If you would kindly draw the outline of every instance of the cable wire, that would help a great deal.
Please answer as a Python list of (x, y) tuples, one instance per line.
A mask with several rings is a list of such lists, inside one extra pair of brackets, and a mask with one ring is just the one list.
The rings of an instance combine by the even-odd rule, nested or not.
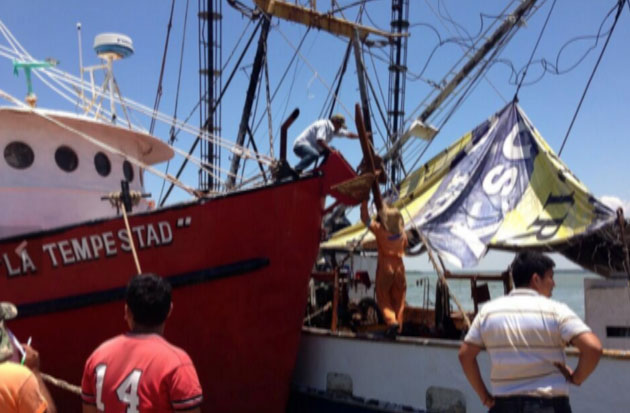
[(615, 27), (617, 23), (624, 4), (626, 0), (618, 0), (618, 8), (616, 16), (613, 24), (597, 61), (590, 76), (584, 91), (582, 95), (566, 134), (564, 138), (558, 154), (560, 156), (564, 148), (568, 138), (581, 107), (591, 83), (598, 68), (613, 32)]
[(553, 2), (546, 19), (537, 40), (528, 62), (523, 72), (521, 79), (518, 84), (513, 100), (516, 101), (517, 99), (518, 93), (527, 74), (527, 69), (529, 66), (539, 45), (552, 13), (556, 3), (556, 0), (553, 0)]

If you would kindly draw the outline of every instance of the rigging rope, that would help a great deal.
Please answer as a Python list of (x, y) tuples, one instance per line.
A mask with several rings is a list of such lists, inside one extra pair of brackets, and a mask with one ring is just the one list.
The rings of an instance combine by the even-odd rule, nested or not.
[(265, 110), (261, 116), (262, 121), (266, 111), (268, 123), (269, 145), (269, 155), (273, 157), (274, 155), (274, 148), (273, 126), (271, 108), (272, 98), (270, 89), (270, 85), (268, 65), (268, 59), (265, 59), (264, 64), (265, 90), (266, 106)]
[[(173, 120), (177, 119), (178, 105), (179, 101), (179, 97), (181, 86), (181, 79), (183, 70), (183, 61), (185, 45), (187, 23), (189, 0), (187, 0), (183, 26), (180, 57), (178, 73), (178, 79), (176, 89), (175, 102), (173, 114)], [(175, 124), (175, 122), (172, 122), (170, 136), (172, 136)], [(151, 135), (153, 130), (150, 130)]]
[[(182, 121), (159, 112), (154, 116), (161, 122), (173, 124), (180, 129), (176, 132), (184, 131), (193, 135), (197, 135), (200, 139), (220, 145), (230, 150), (240, 151), (244, 152), (247, 157), (255, 157), (249, 149), (239, 146), (216, 135), (200, 136), (200, 129), (186, 123), (190, 118), (196, 109), (196, 106), (187, 119)], [(53, 70), (39, 70), (34, 72), (39, 79), (51, 89), (70, 102), (74, 102), (74, 100), (62, 92), (41, 76), (41, 72), (48, 76), (67, 90), (71, 91), (74, 95), (78, 93), (63, 83), (58, 82), (63, 81), (78, 89), (89, 90), (79, 79), (57, 69)], [(123, 103), (120, 99), (114, 98), (115, 102), (122, 104), (138, 112), (152, 117), (153, 110), (132, 100), (126, 99)], [(260, 157), (270, 164), (274, 160), (266, 155), (259, 154)], [(99, 89), (93, 90), (94, 96), (101, 97), (105, 96)], [(29, 61), (36, 61), (28, 54), (19, 56), (25, 58), (28, 56)], [(134, 125), (135, 129), (147, 133), (145, 129)], [(97, 118), (103, 120), (108, 120), (102, 116), (98, 115)], [(103, 109), (104, 114), (110, 114), (107, 110)], [(207, 165), (207, 167), (214, 168), (214, 165)], [(188, 157), (192, 158), (189, 153)]]
[[(259, 28), (261, 27), (262, 19), (261, 19), (250, 37), (234, 67), (214, 106), (210, 111), (209, 116), (213, 116), (215, 111), (219, 106), (225, 93), (226, 92), (240, 65)], [(199, 130), (197, 136), (194, 141), (189, 150), (188, 155), (189, 156), (193, 153), (200, 140), (204, 140), (206, 139), (201, 129)], [(160, 206), (164, 205), (172, 191), (174, 185), (170, 185), (166, 193), (159, 203)], [(202, 100), (206, 98), (207, 92), (197, 103), (189, 115), (186, 121), (192, 116), (200, 105)], [(176, 175), (177, 180), (181, 176), (188, 161), (184, 160), (181, 165)], [(207, 135), (212, 136), (212, 133)]]
[(551, 15), (556, 4), (556, 0), (553, 0), (553, 2), (546, 19), (531, 54), (528, 62), (524, 70), (520, 80), (517, 87), (513, 100), (516, 101), (518, 96), (518, 92), (519, 92), (525, 78), (527, 74), (527, 70), (532, 60), (542, 38), (544, 32), (550, 19)]
[[(510, 16), (509, 10), (515, 1), (513, 0), (510, 3), (506, 4), (501, 13), (484, 31), (483, 26), (483, 15), (480, 15), (481, 23), (479, 33), (475, 36), (476, 40), (473, 41), (472, 37), (464, 30), (472, 42), (470, 45), (466, 44), (463, 37), (452, 37), (443, 41), (434, 27), (427, 24), (422, 24), (432, 28), (438, 37), (439, 42), (432, 51), (423, 68), (416, 78), (421, 78), (428, 66), (438, 48), (443, 46), (451, 42), (460, 46), (466, 52), (460, 58), (452, 67), (448, 73), (453, 73), (456, 67), (461, 64), (464, 59), (468, 56), (471, 51), (475, 51), (476, 45), (487, 38), (490, 31), (503, 17)], [(437, 17), (448, 32), (452, 33), (442, 20), (450, 21), (458, 32), (458, 25), (451, 19), (444, 18), (441, 13), (437, 13), (430, 3), (427, 3), (433, 14)], [(427, 97), (412, 111), (404, 123), (408, 123), (425, 103), (429, 99)], [(502, 100), (507, 103), (507, 101), (498, 91), (492, 82), (484, 76), (484, 79), (488, 82)], [(437, 88), (446, 82), (446, 76), (442, 81), (436, 84), (432, 82)], [(535, 11), (530, 14), (535, 14)]]
[[(176, 89), (175, 102), (173, 113), (173, 120), (177, 119), (178, 106), (182, 72), (186, 33), (189, 0), (187, 0), (186, 5), (182, 35), (181, 51), (177, 85)], [(175, 139), (175, 121), (173, 121), (169, 131), (169, 144), (172, 145)], [(162, 182), (158, 199), (161, 199), (165, 185), (165, 181)], [(168, 173), (171, 159), (169, 159), (165, 167), (165, 173)], [(150, 133), (153, 134), (153, 129), (150, 127)], [(161, 79), (160, 81), (160, 95), (161, 93)], [(162, 72), (159, 76), (162, 77)], [(153, 127), (153, 121), (151, 125)], [(170, 26), (169, 31), (170, 33)]]
[[(463, 101), (469, 94), (478, 84), (478, 81), (487, 68), (494, 59), (502, 50), (509, 41), (516, 31), (512, 30), (511, 35), (505, 36), (496, 47), (488, 59), (484, 63), (482, 66), (471, 79), (466, 88), (446, 115), (441, 121), (441, 125), (444, 125), (461, 105)], [(414, 164), (414, 167), (422, 157), (435, 139), (431, 139), (427, 144)]]
[(580, 110), (585, 97), (588, 90), (596, 72), (601, 61), (610, 39), (618, 21), (621, 12), (624, 4), (627, 0), (618, 0), (618, 9), (612, 26), (605, 43), (600, 54), (591, 74), (588, 81), (572, 119), (559, 151), (558, 156), (559, 158), (566, 143), (575, 121)]
[[(478, 86), (477, 81), (479, 77), (479, 74), (485, 72), (498, 54), (498, 50), (505, 47), (505, 44), (513, 37), (516, 32), (517, 31), (513, 28), (509, 34), (503, 39), (495, 51), (485, 63), (483, 68), (477, 74), (474, 79), (467, 81), (468, 85), (467, 88), (462, 95), (451, 108), (448, 114), (443, 119), (441, 122), (442, 125), (452, 116), (455, 111), (461, 104), (463, 100), (472, 90)], [(441, 113), (455, 101), (458, 92), (455, 92), (435, 111), (434, 116)], [(435, 91), (432, 91), (416, 108), (410, 116), (409, 119), (414, 116), (416, 111), (423, 106), (425, 106), (427, 101)], [(425, 153), (432, 141), (430, 141), (424, 148), (420, 156), (416, 161), (415, 164), (419, 162), (421, 157)], [(535, 8), (527, 15), (529, 16), (533, 15), (540, 7)], [(463, 60), (463, 56), (453, 67), (455, 68)], [(486, 31), (491, 29), (492, 25), (490, 25)], [(464, 87), (463, 83), (461, 86)]]
[(343, 62), (336, 74), (334, 80), (333, 78), (333, 83), (337, 83), (335, 90), (331, 93), (327, 94), (326, 98), (322, 106), (319, 117), (322, 118), (327, 111), (328, 113), (328, 119), (333, 115), (335, 106), (335, 99), (339, 94), (346, 71), (347, 70), (350, 53), (352, 49), (352, 40), (348, 40), (348, 44), (346, 48), (342, 62)]
[[(318, 71), (316, 71), (312, 64), (305, 58), (303, 54), (299, 52), (287, 36), (278, 28), (277, 29), (278, 32), (285, 41), (298, 55), (301, 59), (308, 67), (314, 75), (326, 89), (330, 92), (331, 88), (325, 80), (320, 76)], [(335, 99), (346, 114), (348, 118), (354, 121), (354, 117), (350, 110), (335, 96)]]
[(79, 396), (81, 395), (81, 390), (80, 386), (74, 385), (64, 380), (59, 379), (44, 373), (40, 373), (43, 380), (55, 386)]
[[(162, 95), (162, 85), (167, 55), (170, 36), (172, 26), (173, 16), (174, 12), (175, 0), (172, 1), (169, 19), (167, 26), (167, 31), (164, 48), (160, 72), (154, 105), (154, 113), (158, 111), (159, 106)], [(152, 117), (151, 124), (150, 123), (149, 133), (152, 135), (155, 127), (155, 117)]]
[[(353, 43), (352, 39), (348, 39), (348, 43), (346, 49), (342, 62), (343, 62), (336, 74), (332, 82), (333, 83), (338, 82), (334, 92), (330, 89), (322, 106), (319, 117), (322, 118), (328, 106), (328, 119), (333, 115), (335, 108), (335, 103), (339, 94), (348, 65), (349, 58), (353, 47)], [(359, 22), (364, 11), (364, 6), (365, 0), (360, 0), (360, 9), (354, 22)], [(334, 9), (330, 12), (331, 14), (338, 10), (344, 19), (343, 8), (334, 0), (332, 2), (338, 6), (337, 10)]]
[[(286, 68), (277, 85), (271, 97), (271, 103), (275, 100), (276, 95), (279, 91), (282, 84), (295, 60), (297, 56), (297, 53), (294, 54)], [(253, 133), (255, 134), (260, 126), (263, 120), (264, 116), (269, 114), (267, 112), (263, 112), (255, 127), (254, 128)], [(298, 50), (300, 50), (308, 33), (311, 31), (309, 27), (304, 34), (298, 46)]]

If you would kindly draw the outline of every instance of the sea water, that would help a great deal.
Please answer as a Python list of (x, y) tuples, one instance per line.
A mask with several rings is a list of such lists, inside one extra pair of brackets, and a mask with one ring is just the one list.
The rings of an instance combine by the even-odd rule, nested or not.
[[(581, 318), (584, 319), (584, 278), (601, 278), (597, 275), (588, 271), (578, 270), (555, 270), (554, 280), (556, 285), (552, 294), (552, 299), (565, 303)], [(430, 308), (434, 306), (437, 276), (434, 272), (411, 271), (407, 270), (407, 293), (406, 300), (410, 305), (421, 307), (426, 304), (428, 299)], [(473, 311), (473, 302), (471, 296), (471, 284), (469, 280), (460, 280), (448, 279), (448, 285), (466, 311)], [(488, 282), (491, 299), (504, 295), (502, 282)], [(451, 306), (455, 311), (456, 305), (451, 299)], [(485, 282), (478, 282), (479, 285)]]

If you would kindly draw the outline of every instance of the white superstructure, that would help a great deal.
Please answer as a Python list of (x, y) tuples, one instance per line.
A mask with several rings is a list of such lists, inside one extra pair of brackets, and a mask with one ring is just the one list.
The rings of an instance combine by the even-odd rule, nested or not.
[[(120, 155), (106, 150), (89, 141), (86, 137), (103, 143), (147, 165), (152, 165), (172, 158), (173, 152), (168, 145), (149, 135), (69, 113), (10, 108), (0, 108), (0, 146), (3, 156), (0, 163), (0, 238), (28, 232), (51, 228), (72, 223), (115, 215), (118, 211), (108, 202), (100, 198), (121, 189), (121, 180), (128, 179), (130, 190), (143, 192), (143, 172), (140, 167), (126, 160)], [(145, 210), (149, 208), (148, 202), (142, 201), (135, 210)]]

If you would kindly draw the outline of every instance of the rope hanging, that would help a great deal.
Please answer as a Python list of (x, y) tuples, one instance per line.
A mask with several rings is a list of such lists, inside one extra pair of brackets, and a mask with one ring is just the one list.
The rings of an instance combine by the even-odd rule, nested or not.
[(143, 274), (140, 265), (139, 260), (130, 226), (125, 206), (123, 204), (122, 209), (123, 217), (130, 244), (131, 249), (134, 260), (135, 266), (136, 266), (137, 274)]
[(568, 138), (581, 107), (591, 83), (601, 61), (610, 39), (618, 21), (623, 5), (627, 0), (618, 0), (618, 9), (612, 26), (605, 43), (600, 54), (588, 81), (572, 119), (566, 134), (564, 138), (561, 146), (558, 152), (558, 158), (561, 155)]
[[(167, 25), (167, 31), (164, 48), (157, 90), (155, 99), (154, 104), (154, 114), (158, 111), (162, 95), (162, 85), (166, 62), (169, 42), (173, 19), (175, 0), (172, 0), (171, 8), (170, 12), (169, 21)], [(153, 117), (151, 123), (149, 131), (152, 135), (155, 127), (155, 117)]]
[[(137, 274), (141, 274), (142, 272), (137, 253), (127, 214), (127, 209), (125, 205), (124, 196), (123, 192), (111, 192), (105, 199), (109, 200), (112, 206), (119, 210), (122, 208), (122, 212), (124, 221), (130, 244), (131, 250), (134, 260), (137, 272)], [(128, 191), (128, 183), (124, 183), (123, 191), (128, 192), (129, 199), (132, 205), (138, 205), (143, 196), (139, 191)]]
[(41, 373), (41, 376), (44, 381), (55, 386), (79, 396), (81, 395), (81, 388), (68, 382), (54, 377), (44, 373)]
[(556, 3), (556, 0), (554, 0), (548, 14), (531, 54), (528, 62), (524, 69), (523, 74), (518, 84), (513, 100), (517, 101), (518, 94), (525, 78), (527, 74), (527, 71), (530, 65), (541, 40), (544, 32), (550, 19), (551, 15)]

